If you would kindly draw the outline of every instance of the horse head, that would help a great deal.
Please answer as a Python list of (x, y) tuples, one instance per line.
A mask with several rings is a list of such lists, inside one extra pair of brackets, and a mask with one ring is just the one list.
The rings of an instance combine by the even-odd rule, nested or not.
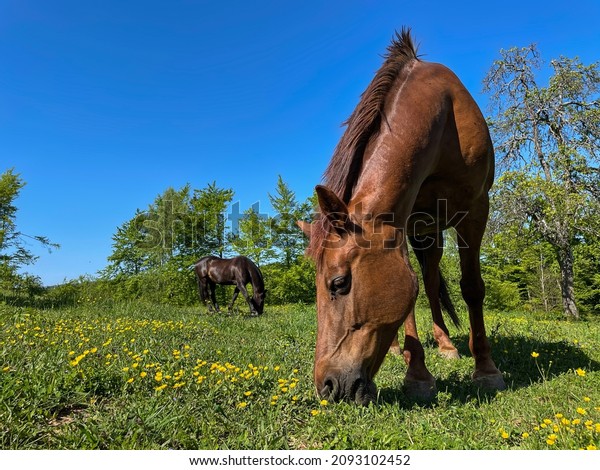
[(375, 216), (357, 220), (350, 212), (347, 205), (325, 186), (316, 187), (322, 217), (311, 224), (298, 223), (311, 240), (309, 251), (317, 263), (316, 283), (317, 289), (317, 338), (314, 368), (314, 376), (317, 392), (322, 397), (334, 400), (351, 400), (364, 405), (374, 399), (376, 394), (373, 378), (381, 365), (399, 327), (413, 307), (417, 292), (416, 278), (410, 266), (403, 232)]

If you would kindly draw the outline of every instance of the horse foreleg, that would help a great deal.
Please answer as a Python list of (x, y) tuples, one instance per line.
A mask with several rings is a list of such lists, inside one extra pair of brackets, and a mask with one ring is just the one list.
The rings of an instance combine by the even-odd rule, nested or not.
[(238, 287), (236, 286), (234, 290), (233, 296), (229, 306), (228, 309), (230, 313), (233, 313), (233, 307), (239, 293), (240, 292)]
[(216, 284), (214, 282), (210, 281), (209, 280), (210, 296), (211, 300), (215, 313), (218, 313), (220, 310), (216, 300), (216, 296), (215, 292), (216, 288)]
[(238, 288), (244, 297), (250, 309), (250, 312), (252, 316), (257, 316), (258, 314), (255, 309), (253, 304), (252, 303), (247, 291), (244, 285), (240, 284), (238, 284), (237, 288)]
[(405, 390), (408, 395), (414, 398), (429, 400), (433, 398), (437, 392), (434, 378), (425, 366), (425, 359), (424, 350), (418, 337), (415, 319), (414, 308), (413, 308), (404, 322), (405, 338), (403, 353), (405, 361), (408, 366), (405, 378), (404, 385)]

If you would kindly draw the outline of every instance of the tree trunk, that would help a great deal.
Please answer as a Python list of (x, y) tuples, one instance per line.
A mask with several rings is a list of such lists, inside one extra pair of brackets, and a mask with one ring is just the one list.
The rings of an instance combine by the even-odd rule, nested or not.
[(557, 248), (557, 257), (560, 268), (560, 273), (561, 277), (560, 282), (561, 292), (563, 307), (563, 312), (567, 317), (577, 319), (579, 318), (579, 312), (575, 302), (574, 283), (574, 257), (572, 248), (568, 243)]

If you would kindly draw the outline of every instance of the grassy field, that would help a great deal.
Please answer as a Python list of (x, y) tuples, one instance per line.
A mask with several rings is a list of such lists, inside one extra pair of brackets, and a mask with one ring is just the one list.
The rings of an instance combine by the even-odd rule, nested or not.
[(576, 322), (519, 313), (487, 314), (487, 325), (497, 365), (505, 373), (509, 389), (501, 393), (482, 394), (470, 383), (473, 361), (467, 350), (467, 329), (451, 331), (463, 358), (452, 362), (438, 357), (433, 345), (428, 311), (420, 311), (418, 315), (430, 370), (437, 379), (439, 392), (434, 403), (415, 403), (407, 400), (400, 390), (406, 367), (401, 358), (389, 354), (376, 380), (380, 394), (378, 402), (367, 407), (321, 402), (315, 396), (311, 377), (316, 324), (314, 308), (301, 306), (269, 307), (260, 319), (240, 316), (209, 316), (195, 308), (180, 308), (135, 303), (115, 305), (86, 305), (71, 309), (41, 310), (0, 305), (0, 449), (583, 449), (600, 448), (600, 322), (595, 320)]

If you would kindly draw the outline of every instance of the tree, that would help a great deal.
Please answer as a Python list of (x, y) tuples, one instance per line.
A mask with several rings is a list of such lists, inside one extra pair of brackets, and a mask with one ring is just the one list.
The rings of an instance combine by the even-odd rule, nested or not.
[(109, 277), (113, 277), (117, 275), (133, 275), (138, 274), (144, 270), (148, 265), (148, 261), (149, 257), (144, 245), (144, 224), (145, 214), (136, 209), (136, 213), (133, 218), (117, 228), (117, 232), (113, 236), (113, 252), (108, 258), (109, 264), (103, 274)]
[(279, 175), (275, 195), (268, 195), (272, 206), (276, 214), (272, 222), (272, 227), (273, 245), (279, 252), (281, 260), (285, 268), (290, 268), (303, 253), (307, 243), (301, 231), (296, 223), (299, 219), (309, 219), (312, 208), (308, 203), (299, 204), (296, 198), (295, 194), (283, 180)]
[(560, 287), (564, 314), (573, 318), (579, 317), (574, 288), (574, 244), (584, 233), (594, 231), (590, 223), (597, 223), (600, 203), (600, 174), (598, 166), (600, 135), (600, 102), (598, 98), (600, 83), (599, 63), (584, 66), (579, 60), (562, 57), (550, 62), (551, 70), (548, 86), (542, 88), (536, 81), (535, 72), (541, 69), (542, 63), (535, 44), (525, 48), (515, 48), (501, 51), (501, 58), (494, 62), (484, 81), (484, 90), (491, 94), (492, 114), (489, 122), (501, 168), (504, 172), (497, 182), (493, 198), (505, 224), (517, 224), (530, 229), (551, 245), (560, 268)]
[(216, 182), (213, 182), (205, 188), (201, 190), (194, 190), (194, 196), (191, 202), (195, 216), (199, 219), (201, 230), (201, 239), (200, 254), (205, 255), (214, 254), (223, 257), (227, 248), (227, 238), (225, 232), (225, 226), (226, 222), (225, 213), (228, 206), (234, 196), (234, 191), (231, 189), (224, 189), (216, 187)]
[(233, 234), (231, 238), (232, 248), (241, 255), (246, 256), (260, 266), (264, 265), (272, 260), (275, 254), (272, 237), (271, 226), (271, 219), (263, 214), (259, 214), (255, 208), (251, 208), (244, 212), (244, 216), (239, 222), (239, 231), (237, 235)]
[(19, 175), (12, 168), (0, 175), (0, 280), (5, 287), (13, 288), (19, 279), (18, 268), (34, 263), (37, 258), (26, 246), (25, 239), (33, 240), (49, 248), (59, 248), (57, 244), (51, 243), (47, 237), (37, 235), (32, 236), (17, 230), (16, 219), (17, 208), (14, 203), (25, 183)]

